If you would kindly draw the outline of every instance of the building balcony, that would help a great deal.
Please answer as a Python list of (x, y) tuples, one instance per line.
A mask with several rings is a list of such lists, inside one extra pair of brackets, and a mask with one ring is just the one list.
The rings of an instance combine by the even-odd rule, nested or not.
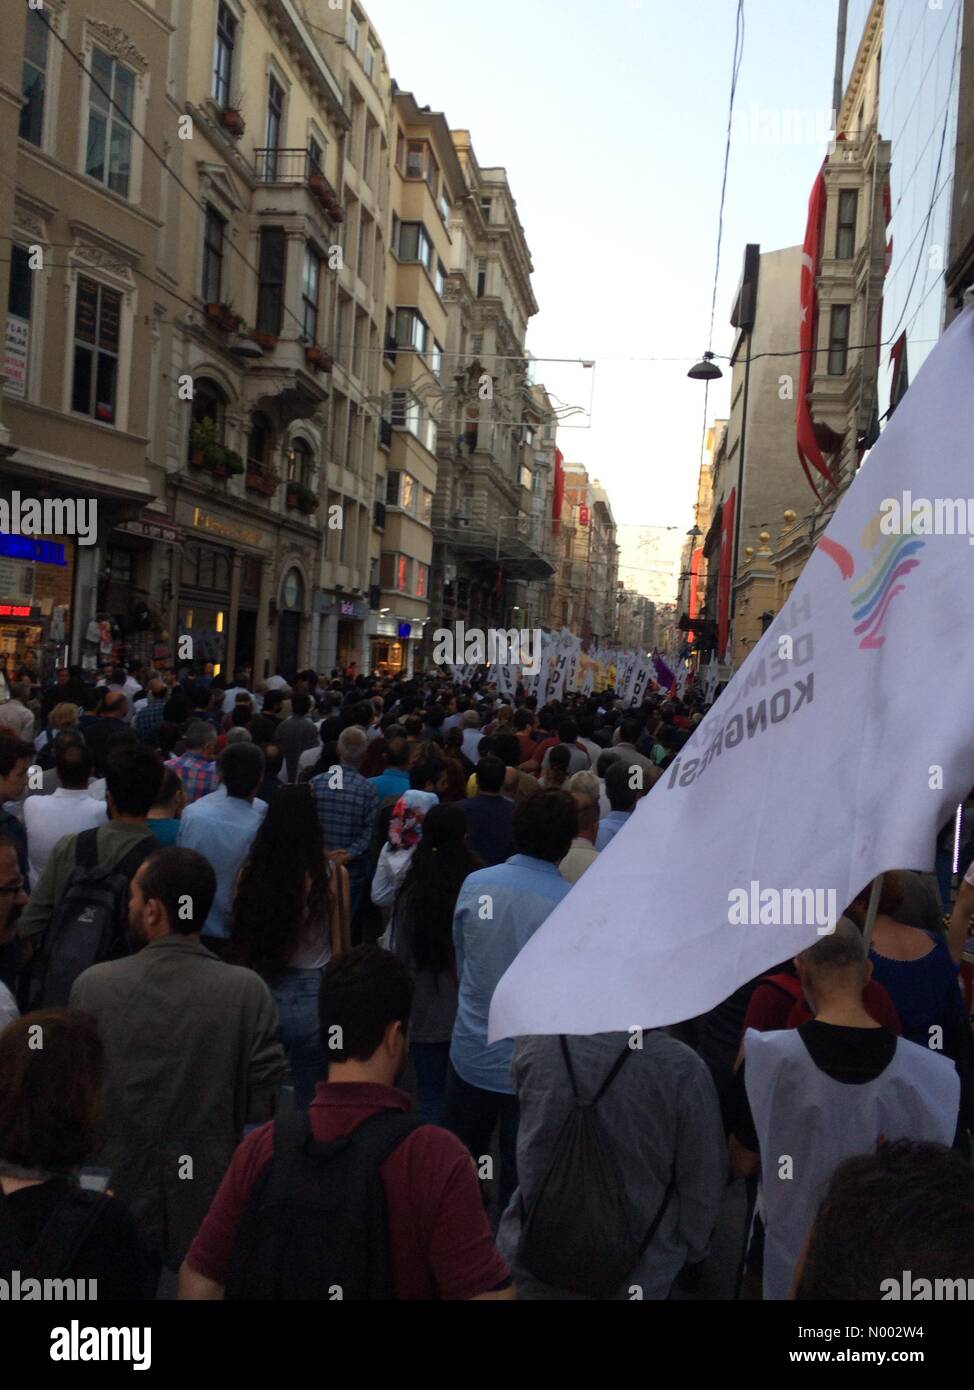
[[(298, 148), (265, 148), (254, 150), (254, 172), (258, 186), (254, 209), (259, 212), (305, 211), (304, 206), (282, 206), (281, 195), (289, 192), (301, 199), (308, 198), (333, 226), (345, 220), (337, 192), (325, 177), (317, 161), (309, 150)], [(263, 190), (275, 189), (273, 205)]]
[(435, 528), (435, 540), (442, 543), (456, 561), (481, 561), (500, 566), (510, 580), (539, 581), (548, 579), (555, 574), (555, 568), (543, 554), (530, 533), (526, 536), (517, 536), (506, 533), (501, 534), (499, 546), (497, 533), (473, 527), (464, 529), (452, 526)]
[(273, 354), (249, 364), (243, 375), (242, 402), (247, 412), (259, 410), (269, 413), (283, 426), (313, 416), (329, 398), (327, 354), (317, 364), (309, 360), (308, 346), (294, 339), (280, 339)]

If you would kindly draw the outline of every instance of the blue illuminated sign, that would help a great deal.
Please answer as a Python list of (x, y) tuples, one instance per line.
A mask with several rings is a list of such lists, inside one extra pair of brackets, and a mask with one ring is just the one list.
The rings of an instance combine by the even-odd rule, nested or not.
[(22, 536), (0, 533), (0, 556), (14, 559), (60, 566), (67, 566), (63, 544), (49, 541), (30, 539)]

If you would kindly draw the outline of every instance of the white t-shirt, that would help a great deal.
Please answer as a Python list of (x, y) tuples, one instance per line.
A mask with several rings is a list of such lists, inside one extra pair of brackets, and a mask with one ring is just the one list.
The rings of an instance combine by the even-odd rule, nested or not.
[(26, 798), (23, 804), (23, 820), (27, 834), (29, 867), (32, 884), (36, 885), (50, 856), (61, 838), (107, 823), (107, 802), (95, 798), (86, 790), (70, 790), (58, 787), (52, 794)]

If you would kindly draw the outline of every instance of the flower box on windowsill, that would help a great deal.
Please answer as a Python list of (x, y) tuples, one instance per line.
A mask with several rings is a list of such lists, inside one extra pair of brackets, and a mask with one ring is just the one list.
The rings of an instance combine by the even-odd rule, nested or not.
[(338, 223), (343, 222), (345, 217), (344, 211), (340, 205), (336, 204), (332, 204), (326, 209), (327, 214), (331, 221)]
[(224, 331), (230, 333), (236, 332), (240, 328), (241, 321), (238, 315), (226, 305), (210, 303), (206, 307), (207, 318)]
[(315, 344), (305, 348), (305, 355), (307, 364), (316, 370), (325, 373), (331, 372), (334, 365), (334, 360), (330, 354)]
[(239, 111), (231, 106), (222, 110), (220, 117), (220, 123), (232, 138), (239, 139), (244, 133), (246, 128), (244, 119)]
[(254, 470), (246, 474), (245, 484), (248, 491), (256, 492), (268, 497), (272, 496), (280, 481), (276, 476)]
[(272, 352), (277, 348), (278, 342), (278, 336), (271, 333), (259, 331), (254, 331), (248, 336), (266, 352)]
[(316, 494), (310, 489), (301, 484), (292, 483), (287, 484), (286, 505), (289, 510), (298, 510), (305, 515), (310, 515), (318, 509), (319, 500)]

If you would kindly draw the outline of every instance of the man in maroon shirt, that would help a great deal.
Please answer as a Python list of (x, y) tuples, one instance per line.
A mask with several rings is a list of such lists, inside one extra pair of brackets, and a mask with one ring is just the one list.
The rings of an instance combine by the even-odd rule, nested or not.
[[(451, 1132), (424, 1124), (408, 1134), (379, 1167), (387, 1200), (390, 1269), (396, 1299), (498, 1300), (515, 1298), (508, 1266), (496, 1250), (484, 1210), (476, 1168), (465, 1146)], [(352, 1132), (362, 1121), (384, 1110), (409, 1111), (412, 1100), (394, 1086), (405, 1068), (412, 983), (399, 958), (375, 946), (362, 946), (332, 960), (323, 972), (320, 999), (321, 1038), (329, 1061), (327, 1082), (320, 1083), (308, 1113), (314, 1139), (326, 1144)], [(236, 1236), (251, 1191), (273, 1154), (273, 1124), (255, 1129), (240, 1145), (180, 1271), (180, 1299), (221, 1299)]]

